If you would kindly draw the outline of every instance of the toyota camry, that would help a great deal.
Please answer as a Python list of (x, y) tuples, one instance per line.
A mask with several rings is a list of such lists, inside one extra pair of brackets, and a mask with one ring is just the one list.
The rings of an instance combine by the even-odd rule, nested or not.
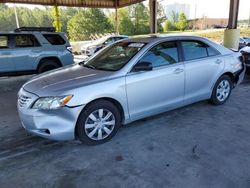
[(30, 132), (49, 139), (60, 140), (67, 140), (78, 139), (87, 144), (100, 144), (112, 138), (121, 126), (137, 120), (203, 100), (209, 100), (216, 105), (220, 105), (226, 102), (233, 88), (242, 81), (245, 71), (245, 67), (241, 55), (207, 39), (193, 36), (168, 36), (164, 37), (150, 36), (150, 37), (126, 39), (115, 43), (101, 50), (86, 62), (73, 65), (36, 76), (23, 85), (18, 94), (18, 110), (23, 127)]

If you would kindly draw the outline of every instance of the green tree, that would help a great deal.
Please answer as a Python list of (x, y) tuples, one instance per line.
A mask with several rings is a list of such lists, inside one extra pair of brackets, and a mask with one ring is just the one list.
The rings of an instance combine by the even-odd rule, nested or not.
[(184, 31), (187, 27), (188, 25), (186, 17), (184, 13), (182, 13), (184, 12), (180, 13), (178, 21), (176, 24), (177, 29), (181, 30), (179, 31)]
[(81, 10), (76, 14), (68, 21), (68, 25), (67, 29), (69, 34), (70, 39), (75, 41), (78, 40), (83, 40), (88, 39), (91, 34), (100, 34), (109, 32), (112, 30), (112, 26), (108, 18), (101, 9), (87, 9), (85, 10)]
[[(127, 7), (123, 8), (122, 8), (118, 10), (118, 22), (119, 28), (118, 26), (119, 32), (120, 34), (127, 35), (133, 35), (134, 33), (134, 26), (132, 21), (130, 17), (129, 16), (129, 11)], [(110, 16), (109, 18), (113, 28), (115, 28), (115, 13), (113, 12)]]
[(61, 8), (61, 16), (62, 28), (62, 32), (68, 33), (67, 32), (67, 24), (70, 19), (78, 12), (78, 8), (66, 7), (68, 8)]
[(14, 10), (13, 8), (9, 8), (5, 5), (1, 5), (0, 8), (0, 31), (13, 31), (16, 27), (16, 23), (15, 19)]
[(172, 11), (172, 14), (170, 19), (172, 22), (173, 23), (177, 23), (179, 18), (179, 14), (176, 12)]
[(157, 31), (159, 32), (163, 32), (164, 30), (162, 25), (166, 19), (166, 17), (163, 6), (157, 1)]
[(172, 22), (169, 20), (165, 20), (163, 28), (165, 33), (166, 32), (171, 31), (173, 28)]
[(149, 33), (149, 11), (146, 6), (142, 3), (138, 3), (138, 4), (133, 5), (129, 7), (129, 14), (133, 23), (134, 27), (134, 34), (145, 34)]

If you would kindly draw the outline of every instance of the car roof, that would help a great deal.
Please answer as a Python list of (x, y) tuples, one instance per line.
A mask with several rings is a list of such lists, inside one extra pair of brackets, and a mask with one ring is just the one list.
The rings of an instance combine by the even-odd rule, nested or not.
[(65, 34), (62, 32), (52, 32), (40, 31), (42, 32), (38, 31), (25, 31), (17, 32), (11, 31), (9, 32), (0, 32), (0, 35), (4, 35), (15, 34), (19, 34), (17, 35), (22, 34), (40, 34), (38, 33), (45, 34)]
[(208, 40), (208, 39), (201, 37), (197, 36), (181, 35), (147, 35), (149, 36), (137, 37), (131, 38), (123, 40), (123, 41), (132, 42), (137, 42), (148, 43), (160, 41), (168, 39), (173, 40)]

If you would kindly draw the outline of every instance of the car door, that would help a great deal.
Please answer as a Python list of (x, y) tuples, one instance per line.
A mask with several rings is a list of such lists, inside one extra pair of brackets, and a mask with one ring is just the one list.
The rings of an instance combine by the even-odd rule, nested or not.
[(184, 94), (184, 65), (179, 61), (177, 43), (175, 42), (164, 42), (155, 46), (145, 53), (142, 57), (137, 63), (138, 64), (148, 62), (152, 64), (153, 68), (151, 71), (137, 72), (132, 71), (127, 74), (126, 79), (127, 97), (130, 116), (131, 119), (136, 119), (161, 112), (161, 111), (165, 111), (171, 108), (182, 105)]
[(186, 40), (186, 41), (180, 41), (182, 49), (185, 67), (185, 92), (184, 103), (189, 104), (187, 103), (192, 103), (197, 101), (207, 99), (210, 97), (213, 85), (223, 70), (224, 66), (224, 59), (218, 51), (212, 47), (200, 41), (196, 40)]
[(14, 45), (15, 57), (14, 55), (13, 59), (16, 69), (16, 71), (30, 71), (35, 69), (35, 67), (34, 65), (37, 58), (40, 54), (42, 50), (40, 45), (34, 36), (30, 34), (15, 34), (14, 36), (13, 34)]
[(0, 73), (9, 72), (14, 72), (15, 70), (14, 64), (13, 61), (13, 53), (11, 49), (10, 48), (10, 36), (8, 35), (0, 35)]

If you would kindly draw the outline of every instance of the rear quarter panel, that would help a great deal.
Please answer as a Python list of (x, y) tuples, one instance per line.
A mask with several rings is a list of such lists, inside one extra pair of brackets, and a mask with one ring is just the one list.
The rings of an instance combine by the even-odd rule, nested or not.
[(41, 45), (41, 49), (40, 53), (34, 61), (34, 69), (38, 69), (37, 68), (40, 62), (43, 58), (54, 57), (58, 58), (62, 65), (63, 66), (69, 65), (74, 63), (73, 58), (73, 54), (67, 50), (67, 46), (71, 46), (70, 45), (63, 33), (56, 33), (58, 34), (65, 40), (65, 44), (61, 45), (51, 45), (41, 33), (37, 33), (36, 36), (38, 38)]

